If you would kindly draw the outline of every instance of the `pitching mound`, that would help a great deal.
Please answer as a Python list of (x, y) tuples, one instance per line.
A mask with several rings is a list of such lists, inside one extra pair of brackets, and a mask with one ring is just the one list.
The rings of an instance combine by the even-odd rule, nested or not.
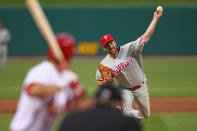
[[(181, 113), (197, 112), (197, 98), (152, 98), (150, 99), (151, 107), (151, 113)], [(18, 100), (14, 99), (0, 99), (0, 114), (11, 114), (15, 113)], [(82, 109), (86, 108), (90, 106), (92, 102), (92, 99), (83, 99), (78, 106), (78, 108)]]

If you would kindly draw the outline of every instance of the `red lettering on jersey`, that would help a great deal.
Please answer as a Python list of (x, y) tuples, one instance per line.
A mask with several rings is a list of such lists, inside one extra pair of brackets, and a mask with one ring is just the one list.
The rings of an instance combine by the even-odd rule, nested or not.
[(134, 60), (130, 59), (129, 59), (130, 63)]
[(126, 61), (122, 62), (124, 68), (126, 68), (126, 62), (124, 62)]
[(131, 57), (129, 60), (125, 61), (122, 62), (113, 68), (112, 71), (114, 76), (118, 75), (121, 71), (122, 71), (128, 66), (129, 66), (132, 61), (133, 61)]
[(122, 64), (118, 64), (117, 68), (120, 70), (122, 70), (121, 65)]
[(118, 68), (116, 67), (113, 69), (112, 70), (113, 74), (118, 74), (119, 72)]

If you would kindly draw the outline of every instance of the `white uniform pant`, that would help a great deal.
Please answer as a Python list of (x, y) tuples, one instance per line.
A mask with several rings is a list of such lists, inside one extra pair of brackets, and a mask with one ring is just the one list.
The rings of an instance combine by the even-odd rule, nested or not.
[[(150, 106), (149, 97), (148, 88), (146, 82), (143, 84), (142, 84), (140, 88), (134, 91), (129, 90), (125, 89), (122, 89), (123, 105), (123, 113), (126, 115), (131, 116), (135, 118), (140, 120), (146, 118), (148, 118), (150, 115)], [(137, 110), (133, 110), (132, 107), (133, 99), (135, 102)]]
[(2, 60), (0, 60), (2, 68), (5, 68), (6, 64), (7, 56), (7, 45), (5, 44), (0, 44), (0, 59)]

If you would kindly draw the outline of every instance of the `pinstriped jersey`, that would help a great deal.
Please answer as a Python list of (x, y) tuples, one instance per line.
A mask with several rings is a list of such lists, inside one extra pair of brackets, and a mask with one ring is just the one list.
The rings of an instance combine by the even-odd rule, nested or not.
[[(108, 54), (100, 63), (101, 64), (108, 67), (108, 68), (112, 69), (113, 73), (113, 74), (117, 80), (118, 84), (127, 88), (131, 88), (136, 86), (140, 84), (144, 81), (146, 77), (143, 70), (142, 61), (142, 50), (144, 46), (144, 44), (148, 41), (143, 41), (142, 42), (141, 37), (136, 40), (128, 43), (122, 46), (120, 46), (118, 55), (117, 56), (115, 59), (113, 58)], [(98, 69), (97, 68), (96, 76), (96, 80), (98, 81), (102, 81), (103, 79)]]

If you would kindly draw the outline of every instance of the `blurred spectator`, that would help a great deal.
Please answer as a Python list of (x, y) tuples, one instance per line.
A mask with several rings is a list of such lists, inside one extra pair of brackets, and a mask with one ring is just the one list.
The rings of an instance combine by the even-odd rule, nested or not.
[(11, 39), (11, 36), (8, 30), (8, 29), (5, 28), (3, 22), (0, 22), (0, 56), (2, 57), (1, 60), (2, 58), (1, 63), (1, 67), (4, 68), (5, 68), (6, 64), (8, 51), (7, 44)]
[(91, 108), (87, 109), (83, 111), (73, 112), (67, 115), (64, 119), (60, 127), (59, 131), (141, 131), (141, 127), (140, 123), (133, 118), (126, 116), (124, 116), (120, 110), (116, 109), (115, 105), (120, 104), (121, 100), (122, 100), (120, 92), (118, 88), (109, 83), (105, 83), (107, 84), (102, 85), (95, 97), (95, 106)]
[[(23, 84), (23, 87), (16, 113), (11, 123), (10, 127), (11, 131), (51, 131), (54, 123), (59, 115), (64, 112), (65, 109), (71, 101), (75, 100), (83, 96), (85, 92), (81, 84), (79, 84), (77, 74), (70, 70), (62, 68), (60, 63), (55, 57), (50, 47), (48, 50), (48, 60), (46, 60), (33, 67), (31, 70), (29, 70)], [(65, 34), (57, 34), (56, 38), (64, 56), (67, 62), (70, 63), (74, 52), (75, 40), (71, 35), (63, 33)]]

